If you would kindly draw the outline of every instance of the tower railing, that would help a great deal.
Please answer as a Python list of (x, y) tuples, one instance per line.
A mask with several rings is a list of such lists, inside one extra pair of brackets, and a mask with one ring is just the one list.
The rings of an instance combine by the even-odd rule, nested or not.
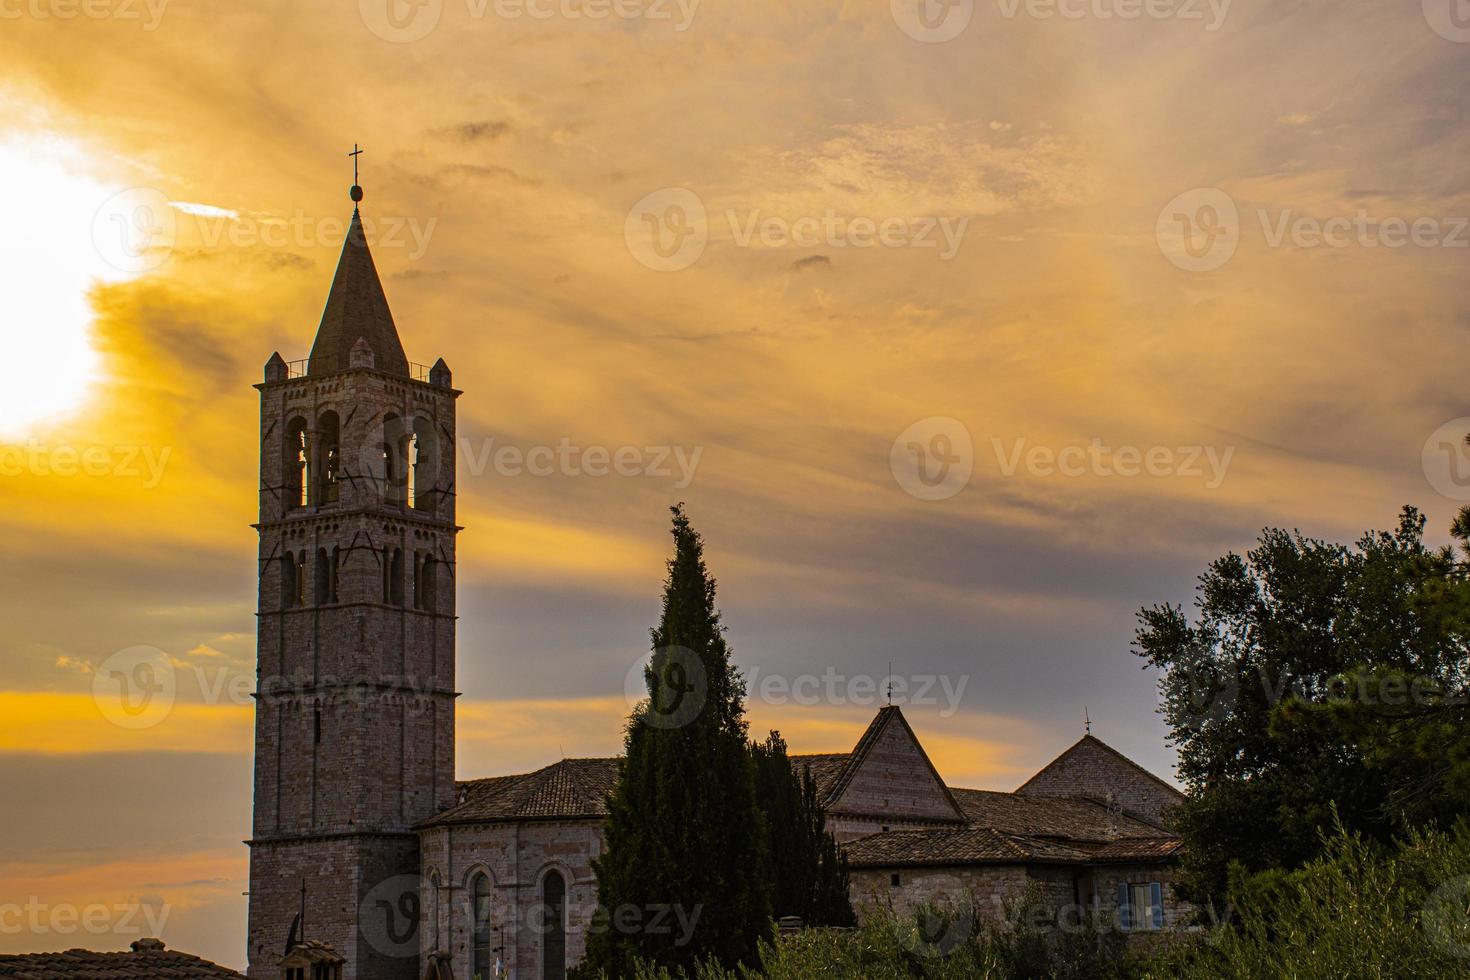
[[(333, 373), (350, 369), (351, 365), (346, 358), (334, 355), (319, 355), (315, 358), (322, 373)], [(303, 358), (286, 362), (287, 368), (287, 379), (298, 379), (308, 375), (312, 358)], [(428, 383), (432, 367), (414, 362), (408, 362), (408, 374), (411, 380)]]

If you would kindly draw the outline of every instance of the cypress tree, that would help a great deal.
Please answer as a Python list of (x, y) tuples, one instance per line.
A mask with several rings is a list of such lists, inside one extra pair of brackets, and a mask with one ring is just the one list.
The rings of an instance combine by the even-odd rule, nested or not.
[(716, 585), (704, 564), (701, 539), (680, 506), (672, 507), (675, 550), (668, 566), (661, 621), (651, 632), (653, 652), (645, 674), (648, 696), (630, 715), (618, 781), (610, 794), (605, 853), (593, 863), (598, 881), (599, 909), (589, 942), (587, 965), (615, 977), (630, 975), (635, 957), (678, 971), (712, 959), (726, 966), (755, 963), (759, 941), (770, 938), (771, 912), (764, 819), (756, 800), (754, 764), (747, 745), (743, 678), (733, 666), (715, 602)]
[(772, 883), (775, 916), (795, 915), (812, 926), (849, 926), (855, 922), (850, 903), (847, 867), (833, 837), (826, 830), (825, 818), (810, 771), (804, 769), (798, 777), (787, 753), (787, 746), (778, 732), (771, 732), (766, 742), (751, 745), (756, 767), (757, 791), (769, 831), (770, 879)]

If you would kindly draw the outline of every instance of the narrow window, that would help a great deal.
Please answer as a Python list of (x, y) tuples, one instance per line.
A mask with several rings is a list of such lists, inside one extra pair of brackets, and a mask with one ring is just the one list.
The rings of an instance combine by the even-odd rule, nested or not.
[(412, 479), (409, 500), (414, 509), (431, 513), (435, 510), (436, 496), (436, 481), (435, 474), (438, 464), (435, 454), (432, 422), (426, 419), (416, 419), (411, 443)]
[(391, 414), (384, 418), (382, 454), (383, 478), (383, 494), (385, 502), (393, 505), (402, 506), (405, 499), (410, 468), (405, 458), (408, 447), (402, 420)]
[(333, 503), (339, 500), (340, 448), (340, 422), (337, 413), (329, 411), (322, 415), (318, 427), (320, 487), (319, 503)]
[(901, 883), (901, 876), (897, 873), (892, 873), (890, 879), (890, 883), (892, 887), (900, 887)]
[(391, 567), (390, 596), (389, 602), (394, 605), (400, 606), (404, 605), (404, 569), (402, 548), (393, 548)]
[(314, 708), (314, 744), (320, 744), (322, 739), (322, 724), (321, 709), (319, 705)]
[(473, 887), (473, 944), (471, 977), (475, 980), (491, 980), (491, 895), (488, 877), (483, 874), (476, 877)]
[(330, 559), (327, 551), (323, 548), (317, 550), (315, 574), (315, 604), (319, 606), (328, 604), (333, 601), (332, 596), (332, 587), (333, 571), (330, 566)]
[(339, 592), (341, 557), (340, 547), (334, 547), (331, 554), (330, 567), (330, 578), (329, 601), (336, 604), (339, 600)]
[(294, 605), (300, 607), (306, 605), (306, 554), (304, 550), (295, 556), (295, 570), (293, 578), (295, 589), (293, 600)]
[(284, 482), (283, 491), (285, 507), (287, 511), (306, 506), (308, 502), (308, 441), (306, 420), (298, 417), (292, 420), (287, 426), (283, 456), (283, 470)]
[(290, 552), (286, 552), (279, 560), (281, 569), (281, 609), (287, 609), (293, 605), (296, 592), (295, 576), (297, 567), (294, 557)]
[(566, 885), (564, 877), (558, 871), (552, 871), (546, 877), (543, 884), (543, 912), (542, 933), (544, 942), (543, 953), (543, 980), (566, 980), (566, 949), (565, 916)]

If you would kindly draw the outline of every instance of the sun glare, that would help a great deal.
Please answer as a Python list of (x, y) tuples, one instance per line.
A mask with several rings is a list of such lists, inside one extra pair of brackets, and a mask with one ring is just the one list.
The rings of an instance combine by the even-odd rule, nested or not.
[(0, 384), (0, 439), (18, 439), (33, 434), (42, 423), (62, 418), (81, 404), (98, 372), (99, 357), (89, 341), (93, 316), (87, 293), (97, 279), (119, 279), (93, 245), (93, 216), (110, 195), (101, 184), (78, 173), (79, 149), (63, 140), (28, 137), (11, 141), (0, 135), (0, 212), (6, 216), (6, 228), (0, 236), (0, 283), (0, 344), (6, 367), (4, 384)]

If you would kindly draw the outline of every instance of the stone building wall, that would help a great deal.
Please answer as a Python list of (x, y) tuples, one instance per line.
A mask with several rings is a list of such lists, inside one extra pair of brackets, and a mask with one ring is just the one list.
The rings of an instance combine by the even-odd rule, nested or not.
[(557, 869), (566, 881), (566, 963), (569, 968), (583, 957), (597, 902), (596, 882), (590, 863), (603, 849), (600, 820), (549, 820), (440, 826), (422, 832), (424, 922), (420, 930), (422, 957), (434, 951), (450, 952), (455, 977), (471, 978), (474, 878), (482, 872), (489, 875), (492, 892), (492, 935), (497, 946), (504, 946), (505, 965), (519, 978), (540, 978), (544, 975), (543, 888), (547, 873)]

